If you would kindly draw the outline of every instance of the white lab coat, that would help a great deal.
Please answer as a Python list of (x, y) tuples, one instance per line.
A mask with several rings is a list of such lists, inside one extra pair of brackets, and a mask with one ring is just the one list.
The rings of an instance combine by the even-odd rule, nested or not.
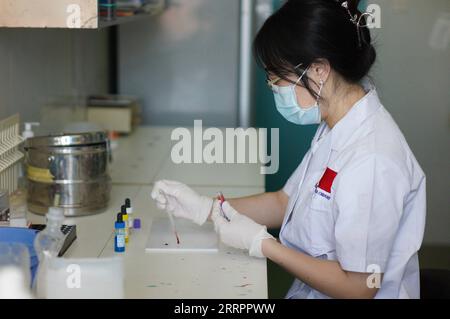
[[(418, 251), (422, 242), (425, 224), (426, 204), (425, 176), (398, 127), (390, 115), (381, 104), (375, 88), (366, 78), (362, 83), (367, 93), (331, 130), (323, 122), (318, 128), (310, 149), (283, 189), (290, 198), (280, 234), (281, 243), (289, 247), (318, 258), (338, 261), (345, 271), (368, 273), (379, 270), (384, 276), (376, 298), (420, 298)], [(296, 279), (285, 298), (326, 298), (328, 297)]]

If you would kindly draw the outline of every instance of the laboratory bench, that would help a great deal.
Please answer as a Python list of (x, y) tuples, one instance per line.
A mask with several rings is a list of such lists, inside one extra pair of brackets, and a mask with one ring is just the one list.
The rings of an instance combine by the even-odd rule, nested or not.
[[(149, 234), (152, 218), (166, 217), (164, 212), (157, 209), (150, 195), (154, 182), (162, 178), (176, 180), (186, 183), (201, 194), (213, 196), (222, 191), (226, 197), (244, 196), (264, 192), (264, 175), (260, 175), (260, 164), (175, 164), (170, 160), (171, 147), (177, 142), (170, 139), (173, 127), (142, 126), (138, 128), (131, 135), (118, 139), (118, 146), (113, 152), (113, 160), (110, 169), (112, 180), (111, 200), (106, 210), (102, 213), (90, 216), (67, 218), (64, 223), (70, 225), (76, 224), (78, 237), (65, 253), (64, 258), (110, 257), (116, 255), (123, 256), (124, 266), (125, 298), (268, 298), (266, 259), (250, 258), (246, 252), (228, 247), (220, 243), (218, 253), (181, 252), (165, 253), (147, 253), (145, 249)], [(140, 218), (142, 222), (142, 229), (131, 230), (130, 240), (126, 248), (126, 253), (114, 253), (114, 221), (125, 199), (130, 197), (134, 211), (133, 218)], [(26, 218), (33, 223), (44, 223), (44, 217), (29, 213)]]

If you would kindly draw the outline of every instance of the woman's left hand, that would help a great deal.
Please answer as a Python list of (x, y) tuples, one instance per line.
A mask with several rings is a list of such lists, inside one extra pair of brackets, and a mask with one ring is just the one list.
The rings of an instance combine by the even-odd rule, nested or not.
[(222, 204), (222, 208), (229, 221), (219, 214), (213, 214), (212, 217), (216, 231), (219, 235), (222, 242), (230, 246), (235, 248), (248, 250), (250, 256), (262, 258), (264, 257), (261, 247), (263, 239), (274, 239), (274, 237), (268, 233), (266, 227), (255, 222), (248, 217), (238, 212), (226, 201)]

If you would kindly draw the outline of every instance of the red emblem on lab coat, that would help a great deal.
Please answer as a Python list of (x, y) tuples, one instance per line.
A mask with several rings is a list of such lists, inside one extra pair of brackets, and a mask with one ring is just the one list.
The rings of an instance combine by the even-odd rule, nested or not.
[(317, 186), (322, 190), (328, 192), (326, 193), (331, 193), (331, 188), (334, 180), (337, 175), (337, 172), (334, 171), (329, 168), (328, 167), (322, 177)]

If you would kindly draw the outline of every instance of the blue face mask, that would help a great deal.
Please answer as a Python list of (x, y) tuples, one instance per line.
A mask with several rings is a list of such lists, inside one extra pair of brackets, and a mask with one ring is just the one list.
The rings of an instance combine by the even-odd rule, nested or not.
[[(319, 98), (316, 101), (314, 105), (307, 107), (301, 107), (298, 103), (295, 87), (300, 81), (306, 72), (306, 69), (297, 81), (296, 84), (288, 86), (283, 86), (271, 85), (274, 95), (277, 110), (288, 121), (295, 124), (302, 125), (319, 124), (321, 121), (321, 114), (319, 106)], [(323, 86), (323, 82), (321, 81), (318, 97), (320, 96)]]

